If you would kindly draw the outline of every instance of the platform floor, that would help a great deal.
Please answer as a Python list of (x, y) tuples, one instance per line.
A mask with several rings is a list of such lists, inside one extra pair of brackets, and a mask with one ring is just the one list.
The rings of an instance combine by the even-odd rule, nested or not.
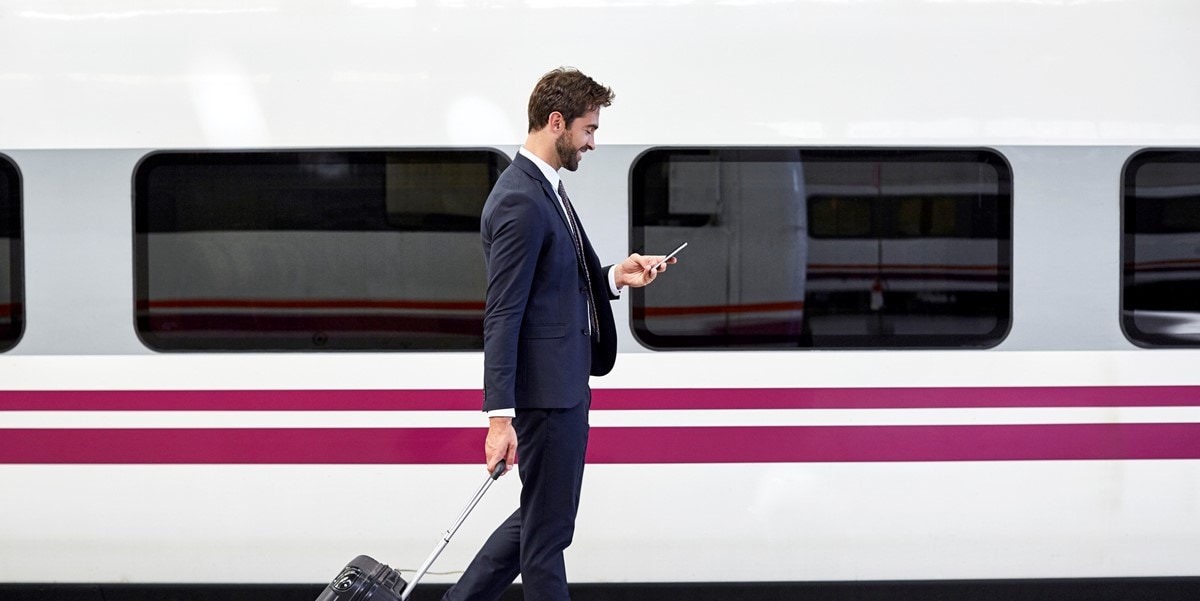
[[(577, 584), (572, 586), (572, 601), (963, 601), (1200, 601), (1200, 577), (1168, 578), (969, 581), (828, 582), (798, 583)], [(324, 588), (323, 584), (277, 585), (98, 584), (0, 584), (0, 601), (313, 601)], [(417, 587), (409, 601), (438, 601), (447, 585), (431, 584)], [(517, 584), (502, 597), (501, 601), (523, 601), (521, 589)]]

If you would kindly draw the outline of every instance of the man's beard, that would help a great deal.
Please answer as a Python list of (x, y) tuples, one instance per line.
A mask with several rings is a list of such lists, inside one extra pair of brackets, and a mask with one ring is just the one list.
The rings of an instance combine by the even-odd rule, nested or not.
[(574, 147), (573, 140), (573, 136), (568, 133), (558, 138), (555, 143), (556, 151), (562, 167), (572, 172), (578, 170), (579, 160), (578, 149)]

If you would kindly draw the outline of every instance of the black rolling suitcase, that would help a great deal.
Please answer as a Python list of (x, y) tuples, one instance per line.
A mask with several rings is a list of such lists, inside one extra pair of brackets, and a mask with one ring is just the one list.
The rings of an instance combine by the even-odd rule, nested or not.
[(414, 587), (429, 569), (469, 514), (494, 482), (505, 470), (505, 464), (502, 460), (491, 473), (451, 528), (446, 531), (434, 550), (414, 576), (411, 583), (407, 583), (398, 571), (365, 555), (361, 555), (349, 562), (332, 582), (320, 594), (316, 601), (407, 601)]

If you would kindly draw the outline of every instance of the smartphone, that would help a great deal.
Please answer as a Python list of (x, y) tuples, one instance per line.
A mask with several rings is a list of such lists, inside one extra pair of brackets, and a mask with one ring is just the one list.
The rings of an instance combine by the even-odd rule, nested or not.
[(655, 269), (661, 264), (666, 262), (673, 257), (689, 244), (685, 241), (675, 249), (669, 254), (660, 261), (654, 264), (650, 269)]

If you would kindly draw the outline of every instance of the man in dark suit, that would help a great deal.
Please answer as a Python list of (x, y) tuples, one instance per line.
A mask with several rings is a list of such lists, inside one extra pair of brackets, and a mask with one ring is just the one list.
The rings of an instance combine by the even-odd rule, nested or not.
[(575, 213), (558, 175), (558, 169), (576, 170), (585, 152), (593, 150), (600, 109), (611, 105), (613, 92), (575, 69), (563, 68), (548, 73), (537, 83), (529, 102), (529, 134), (512, 165), (501, 175), (484, 206), (480, 225), (488, 276), (484, 328), (485, 381), (483, 407), (490, 419), (485, 449), (489, 473), (503, 458), (511, 470), (520, 448), (521, 507), (491, 535), (458, 583), (445, 594), (444, 601), (495, 601), (520, 573), (527, 601), (568, 601), (563, 553), (572, 540), (581, 487), (587, 441), (590, 400), (589, 375), (604, 375), (611, 370), (616, 358), (616, 332), (609, 301), (618, 298), (622, 288), (645, 286), (667, 267), (661, 256), (632, 255), (617, 265), (602, 267)]

